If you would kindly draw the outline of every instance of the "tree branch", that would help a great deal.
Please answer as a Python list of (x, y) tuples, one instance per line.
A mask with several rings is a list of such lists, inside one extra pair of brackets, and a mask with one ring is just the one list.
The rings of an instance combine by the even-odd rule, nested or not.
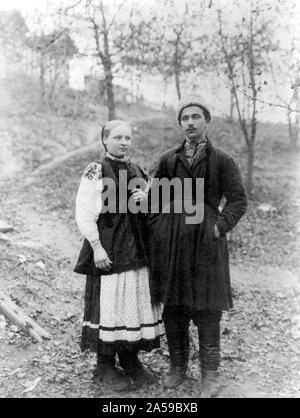
[(103, 0), (100, 0), (100, 9), (102, 17), (104, 29), (104, 32), (107, 31), (107, 22), (104, 11)]
[(115, 21), (120, 11), (123, 7), (125, 5), (125, 1), (122, 1), (124, 2), (120, 4), (117, 11), (113, 17), (107, 28), (108, 33), (109, 32)]
[[(300, 111), (297, 110), (293, 108), (289, 105), (281, 105), (283, 104), (269, 102), (262, 99), (257, 98), (256, 100), (261, 103), (266, 104), (270, 106), (282, 108), (290, 111), (291, 112), (300, 113)], [(235, 86), (235, 88), (236, 90), (252, 100), (254, 100), (254, 97)], [(221, 78), (225, 81), (226, 81), (222, 76)], [(280, 99), (281, 101), (283, 100), (281, 99)]]
[[(299, 113), (300, 113), (300, 111), (297, 110), (292, 108), (290, 105), (283, 105), (266, 101), (258, 98), (256, 98), (257, 101), (261, 103), (266, 104), (270, 106), (282, 108), (288, 110), (292, 112)], [(256, 99), (255, 98), (249, 94), (248, 94), (237, 88), (237, 90), (252, 100)]]
[(66, 31), (66, 29), (63, 29), (62, 31), (55, 36), (45, 45), (41, 46), (37, 46), (37, 50), (45, 50), (47, 49), (61, 37)]
[(77, 1), (74, 5), (67, 7), (63, 9), (63, 12), (66, 13), (70, 10), (75, 8), (80, 4), (82, 0), (78, 0), (80, 1)]
[(255, 76), (254, 71), (255, 64), (254, 60), (253, 47), (253, 24), (252, 7), (252, 3), (251, 1), (251, 6), (250, 27), (250, 37), (249, 50), (250, 60), (249, 71), (252, 93), (253, 93), (253, 97), (252, 104), (253, 102), (252, 114), (252, 118), (251, 131), (250, 140), (253, 145), (256, 137), (256, 127), (257, 123), (256, 118), (257, 92)]
[(96, 48), (98, 55), (100, 58), (102, 63), (103, 63), (105, 59), (104, 55), (101, 50), (99, 39), (99, 27), (95, 20), (91, 17), (89, 18), (93, 25), (94, 32), (94, 36), (96, 44)]
[(231, 61), (226, 49), (222, 24), (221, 12), (219, 9), (218, 11), (219, 31), (221, 39), (222, 44), (222, 48), (226, 63), (229, 73), (230, 79), (232, 86), (235, 99), (239, 122), (243, 132), (247, 146), (249, 142), (249, 138), (247, 129), (245, 121), (241, 114), (240, 104), (239, 99), (237, 93), (237, 87), (234, 80), (234, 73)]

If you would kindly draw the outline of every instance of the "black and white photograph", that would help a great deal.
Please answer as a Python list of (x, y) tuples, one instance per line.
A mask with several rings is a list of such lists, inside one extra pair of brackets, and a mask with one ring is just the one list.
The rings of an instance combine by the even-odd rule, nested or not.
[(143, 413), (201, 413), (201, 398), (300, 398), (300, 2), (291, 0), (0, 0), (0, 398), (82, 398), (98, 401), (97, 413), (137, 415)]

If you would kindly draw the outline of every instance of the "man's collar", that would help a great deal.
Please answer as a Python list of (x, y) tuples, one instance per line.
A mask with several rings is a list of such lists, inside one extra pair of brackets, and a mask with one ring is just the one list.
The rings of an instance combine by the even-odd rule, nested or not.
[(206, 135), (204, 138), (201, 138), (197, 140), (192, 140), (187, 137), (185, 137), (185, 142), (188, 146), (192, 146), (194, 147), (198, 145), (199, 144), (201, 144), (206, 143), (207, 139)]
[[(206, 137), (206, 147), (205, 147), (209, 154), (212, 150), (213, 148), (213, 146), (211, 142), (207, 136)], [(185, 144), (186, 140), (184, 138), (184, 141), (175, 149), (175, 153), (178, 154), (184, 149)]]
[(185, 140), (175, 149), (175, 153), (178, 154), (184, 149), (185, 141)]

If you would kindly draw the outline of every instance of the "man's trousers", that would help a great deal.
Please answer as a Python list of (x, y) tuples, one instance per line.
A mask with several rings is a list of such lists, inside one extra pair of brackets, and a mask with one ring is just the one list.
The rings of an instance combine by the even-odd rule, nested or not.
[(198, 329), (199, 343), (199, 355), (202, 373), (209, 370), (218, 370), (220, 362), (220, 322), (222, 315), (222, 311), (198, 311), (192, 314), (187, 307), (179, 306), (167, 306), (164, 307), (163, 317), (169, 349), (171, 364), (180, 366), (188, 362), (189, 344), (189, 325), (191, 318)]

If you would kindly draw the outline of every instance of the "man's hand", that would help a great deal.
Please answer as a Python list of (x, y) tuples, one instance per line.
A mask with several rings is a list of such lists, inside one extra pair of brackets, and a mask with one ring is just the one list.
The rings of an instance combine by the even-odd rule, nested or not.
[(132, 195), (135, 202), (142, 202), (140, 203), (147, 201), (148, 197), (148, 194), (139, 188), (136, 188), (132, 189)]
[(94, 262), (97, 268), (101, 269), (105, 271), (109, 271), (111, 268), (112, 261), (109, 258), (104, 248), (99, 244), (100, 245), (95, 246), (93, 250), (94, 250)]
[(220, 232), (217, 225), (215, 223), (215, 237), (218, 238), (220, 237)]

